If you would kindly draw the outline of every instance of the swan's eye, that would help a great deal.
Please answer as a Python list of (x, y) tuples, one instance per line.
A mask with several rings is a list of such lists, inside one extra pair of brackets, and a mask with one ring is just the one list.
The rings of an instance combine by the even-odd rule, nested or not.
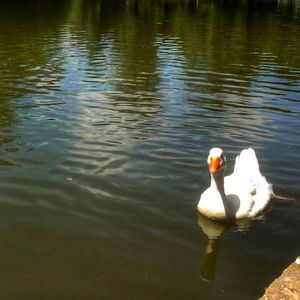
[(223, 152), (220, 157), (220, 163), (223, 164), (221, 163), (226, 162), (226, 158)]

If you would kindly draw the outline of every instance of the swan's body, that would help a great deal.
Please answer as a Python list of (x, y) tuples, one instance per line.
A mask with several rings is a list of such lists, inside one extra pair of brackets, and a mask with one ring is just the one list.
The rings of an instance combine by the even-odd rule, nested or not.
[(221, 148), (213, 148), (209, 153), (208, 162), (211, 175), (211, 186), (202, 193), (197, 208), (200, 213), (210, 218), (222, 220), (227, 220), (249, 218), (255, 217), (260, 214), (265, 210), (274, 194), (272, 189), (272, 185), (267, 182), (264, 176), (261, 175), (257, 159), (254, 150), (250, 148), (242, 151), (238, 157), (237, 155), (234, 171), (231, 175), (224, 177), (224, 173), (226, 165), (226, 159)]

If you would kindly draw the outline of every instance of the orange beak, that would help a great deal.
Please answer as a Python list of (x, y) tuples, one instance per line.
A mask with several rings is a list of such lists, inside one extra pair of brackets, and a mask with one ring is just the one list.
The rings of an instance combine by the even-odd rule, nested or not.
[(220, 158), (218, 157), (212, 157), (210, 158), (209, 169), (210, 173), (216, 173), (214, 172), (218, 171), (220, 164)]

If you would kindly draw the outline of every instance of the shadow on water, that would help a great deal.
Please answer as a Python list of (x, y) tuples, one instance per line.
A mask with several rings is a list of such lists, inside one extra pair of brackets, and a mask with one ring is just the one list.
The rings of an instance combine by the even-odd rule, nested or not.
[(63, 21), (65, 21), (69, 5), (69, 1), (26, 1), (26, 2), (14, 0), (15, 1), (2, 1), (0, 5), (0, 75), (1, 79), (0, 86), (0, 100), (17, 98), (32, 92), (40, 92), (47, 92), (56, 86), (53, 73), (60, 74), (60, 64), (52, 62), (51, 68), (49, 64), (53, 57), (57, 56), (60, 50), (59, 43), (59, 27)]
[[(157, 93), (159, 89), (162, 74), (158, 71), (161, 67), (160, 59), (170, 57), (171, 53), (162, 52), (164, 43), (175, 42), (179, 47), (171, 49), (182, 55), (183, 74), (177, 74), (187, 78), (186, 85), (192, 89), (196, 83), (189, 79), (192, 69), (203, 66), (203, 60), (210, 70), (200, 76), (210, 84), (200, 87), (204, 93), (218, 93), (220, 85), (226, 93), (233, 84), (237, 93), (247, 93), (251, 85), (250, 78), (257, 75), (257, 71), (252, 67), (264, 61), (264, 53), (272, 53), (277, 60), (291, 67), (299, 65), (297, 37), (294, 44), (284, 48), (278, 41), (278, 36), (284, 38), (286, 32), (279, 18), (275, 19), (271, 12), (277, 9), (277, 1), (241, 1), (238, 6), (235, 1), (168, 1), (164, 0), (148, 1), (95, 0), (81, 1), (27, 1), (25, 6), (22, 0), (8, 3), (1, 3), (1, 18), (0, 23), (4, 33), (0, 37), (0, 54), (5, 60), (5, 64), (0, 64), (1, 86), (0, 92), (2, 97), (22, 95), (27, 92), (41, 91), (41, 84), (45, 93), (50, 89), (59, 89), (63, 73), (62, 66), (65, 60), (62, 56), (63, 42), (66, 37), (61, 31), (62, 26), (71, 25), (67, 30), (83, 43), (73, 43), (72, 47), (86, 47), (90, 67), (95, 69), (103, 67), (103, 63), (116, 64), (111, 75), (116, 78), (112, 81), (114, 89), (125, 93), (143, 89)], [(232, 81), (224, 82), (222, 78), (227, 73), (233, 75)], [(112, 58), (105, 62), (99, 58), (108, 55)], [(218, 104), (225, 100), (215, 99)], [(257, 43), (257, 34), (261, 37)], [(53, 74), (62, 74), (54, 78)], [(226, 39), (221, 38), (225, 35)]]
[(12, 128), (20, 121), (17, 115), (15, 105), (10, 102), (32, 93), (37, 94), (49, 93), (52, 89), (57, 89), (59, 80), (59, 73), (62, 73), (60, 62), (53, 60), (61, 50), (59, 46), (59, 27), (66, 18), (66, 14), (70, 5), (70, 1), (49, 1), (45, 0), (37, 1), (32, 0), (24, 2), (16, 0), (10, 1), (1, 1), (0, 8), (0, 90), (0, 137), (1, 155), (0, 165), (14, 165), (11, 161), (10, 154), (16, 151), (20, 148), (15, 141), (17, 137)]

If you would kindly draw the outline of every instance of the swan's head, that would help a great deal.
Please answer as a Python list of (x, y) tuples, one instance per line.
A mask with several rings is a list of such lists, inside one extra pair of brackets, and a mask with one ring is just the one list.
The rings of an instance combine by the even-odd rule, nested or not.
[(217, 173), (225, 169), (226, 165), (226, 158), (222, 149), (218, 148), (212, 148), (209, 153), (208, 159), (207, 160), (210, 173), (213, 174)]

